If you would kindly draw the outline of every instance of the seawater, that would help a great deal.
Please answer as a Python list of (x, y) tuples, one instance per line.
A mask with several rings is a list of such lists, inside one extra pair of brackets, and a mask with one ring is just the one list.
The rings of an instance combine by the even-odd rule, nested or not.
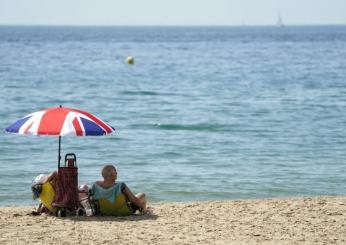
[[(5, 128), (16, 120), (31, 112), (61, 105), (91, 112), (116, 128), (115, 135), (102, 137), (62, 137), (62, 153), (76, 152), (79, 171), (79, 182), (89, 184), (101, 178), (100, 171), (104, 164), (113, 163), (118, 169), (119, 180), (125, 181), (134, 192), (145, 191), (151, 201), (174, 201), (328, 195), (346, 195), (346, 26), (246, 27), (72, 27), (0, 26), (0, 205), (18, 204), (22, 205), (33, 204), (30, 185), (36, 175), (57, 169), (58, 138), (54, 137), (25, 136), (5, 133)], [(125, 62), (130, 55), (136, 59), (132, 67)]]

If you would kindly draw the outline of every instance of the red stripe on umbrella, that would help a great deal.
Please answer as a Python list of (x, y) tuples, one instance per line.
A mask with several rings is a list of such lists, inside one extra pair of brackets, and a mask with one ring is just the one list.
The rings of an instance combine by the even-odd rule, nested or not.
[(27, 134), (28, 132), (31, 128), (33, 124), (33, 122), (31, 122), (29, 126), (25, 129), (24, 134)]
[[(42, 116), (38, 130), (38, 135), (59, 135), (63, 126), (66, 116), (69, 112), (66, 110), (62, 110), (58, 108), (54, 108), (52, 109), (48, 109), (46, 113)], [(58, 111), (59, 113), (56, 112)]]
[(113, 130), (107, 125), (98, 119), (98, 118), (87, 112), (74, 109), (71, 109), (71, 111), (74, 111), (82, 114), (87, 116), (102, 127), (107, 133), (108, 134), (112, 132)]
[(79, 122), (77, 118), (75, 118), (72, 122), (73, 125), (75, 129), (77, 137), (78, 136), (83, 136), (83, 132)]

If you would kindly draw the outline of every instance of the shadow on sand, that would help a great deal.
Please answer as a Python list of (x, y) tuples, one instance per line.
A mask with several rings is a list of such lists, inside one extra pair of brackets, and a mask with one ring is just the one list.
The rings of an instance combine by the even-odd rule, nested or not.
[(133, 214), (135, 215), (125, 216), (107, 216), (99, 215), (87, 217), (88, 216), (70, 216), (61, 218), (57, 217), (55, 218), (60, 219), (68, 219), (72, 221), (79, 222), (84, 222), (97, 221), (101, 222), (108, 221), (118, 222), (131, 221), (151, 220), (156, 220), (159, 216), (154, 214)]

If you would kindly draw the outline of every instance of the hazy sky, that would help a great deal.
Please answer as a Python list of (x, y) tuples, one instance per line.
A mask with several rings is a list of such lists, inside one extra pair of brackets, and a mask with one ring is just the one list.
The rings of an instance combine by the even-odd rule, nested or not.
[(0, 24), (33, 24), (56, 25), (239, 25), (243, 24), (252, 25), (270, 25), (276, 22), (280, 13), (285, 24), (346, 24), (346, 0), (120, 0), (0, 0)]

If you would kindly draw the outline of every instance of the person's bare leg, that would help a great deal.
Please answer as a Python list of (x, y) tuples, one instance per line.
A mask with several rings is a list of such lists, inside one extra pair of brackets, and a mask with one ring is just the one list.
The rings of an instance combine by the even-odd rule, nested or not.
[(128, 198), (130, 202), (136, 205), (140, 208), (140, 212), (147, 211), (147, 210), (146, 203), (147, 205), (146, 197), (145, 193), (139, 193), (135, 195), (132, 193), (130, 189), (126, 186), (123, 192), (127, 198)]
[(136, 196), (138, 199), (140, 203), (140, 210), (141, 212), (146, 211), (147, 208), (146, 207), (147, 202), (146, 198), (145, 193), (139, 193), (137, 194), (136, 195)]

